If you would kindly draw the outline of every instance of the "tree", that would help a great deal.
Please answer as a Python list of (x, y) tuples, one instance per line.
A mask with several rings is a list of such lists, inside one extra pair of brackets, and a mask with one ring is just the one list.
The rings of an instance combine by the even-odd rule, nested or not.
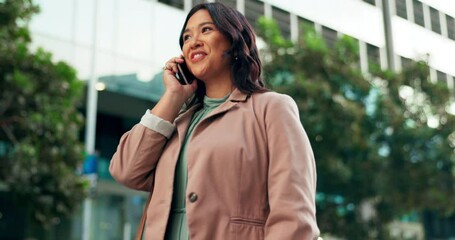
[[(79, 132), (83, 119), (76, 107), (81, 96), (83, 88), (83, 83), (77, 79), (75, 70), (64, 62), (52, 63), (52, 55), (40, 48), (35, 53), (29, 50), (31, 40), (27, 25), (32, 15), (38, 12), (38, 7), (33, 4), (31, 0), (6, 0), (0, 2), (0, 187), (4, 201), (14, 202), (17, 209), (24, 209), (25, 216), (17, 216), (17, 218), (26, 218), (28, 227), (34, 226), (40, 228), (49, 227), (59, 222), (59, 218), (66, 216), (71, 213), (76, 204), (82, 200), (85, 194), (85, 182), (76, 174), (76, 170), (83, 158), (83, 149), (79, 137)], [(10, 220), (4, 214), (2, 222)]]
[(291, 95), (295, 99), (300, 111), (300, 117), (312, 144), (317, 164), (318, 175), (317, 216), (322, 232), (350, 239), (388, 239), (387, 223), (411, 211), (435, 210), (450, 214), (454, 212), (455, 149), (455, 117), (446, 111), (450, 100), (450, 91), (443, 82), (433, 83), (429, 81), (428, 65), (423, 61), (414, 62), (400, 73), (394, 73), (372, 65), (372, 74), (361, 74), (357, 40), (347, 36), (341, 37), (331, 49), (314, 30), (307, 26), (303, 26), (304, 34), (295, 44), (283, 38), (276, 23), (272, 20), (260, 18), (258, 32), (268, 47), (263, 51), (264, 77), (272, 89)]

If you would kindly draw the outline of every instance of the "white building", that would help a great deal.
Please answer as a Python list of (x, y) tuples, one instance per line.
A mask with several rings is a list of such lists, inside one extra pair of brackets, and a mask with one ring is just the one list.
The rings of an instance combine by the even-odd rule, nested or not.
[[(106, 91), (100, 92), (98, 116), (99, 127), (97, 133), (96, 147), (100, 152), (100, 180), (89, 232), (92, 239), (131, 239), (140, 216), (146, 195), (128, 190), (113, 182), (107, 171), (110, 157), (115, 149), (119, 136), (138, 120), (145, 109), (152, 106), (159, 96), (143, 97), (144, 89), (132, 89), (125, 93), (128, 81), (133, 85), (136, 79), (145, 82), (152, 81), (149, 86), (161, 86), (159, 76), (152, 80), (155, 75), (159, 73), (166, 60), (180, 54), (178, 42), (179, 33), (187, 13), (192, 6), (201, 1), (195, 0), (34, 0), (41, 8), (41, 13), (33, 18), (31, 26), (34, 47), (40, 46), (53, 53), (55, 60), (64, 60), (76, 68), (80, 79), (88, 79), (93, 75), (114, 79), (115, 83), (108, 84)], [(244, 13), (253, 24), (259, 15), (266, 15), (277, 20), (284, 35), (294, 41), (302, 32), (298, 25), (304, 22), (313, 24), (315, 28), (330, 44), (340, 35), (345, 34), (358, 40), (360, 52), (361, 67), (364, 72), (368, 72), (368, 62), (377, 62), (384, 68), (388, 65), (387, 59), (383, 21), (382, 0), (225, 0), (220, 1), (235, 8)], [(455, 78), (455, 2), (451, 0), (387, 0), (390, 6), (395, 68), (399, 70), (405, 64), (407, 59), (419, 59), (429, 53), (432, 81), (444, 81), (453, 89)], [(71, 239), (81, 239), (82, 220), (76, 216), (72, 226)], [(91, 55), (96, 45), (95, 55)], [(95, 24), (98, 30), (94, 31)]]

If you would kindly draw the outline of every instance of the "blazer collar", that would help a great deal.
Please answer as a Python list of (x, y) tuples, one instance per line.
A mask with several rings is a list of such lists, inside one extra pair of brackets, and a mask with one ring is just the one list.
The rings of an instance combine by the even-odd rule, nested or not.
[(228, 99), (228, 101), (235, 102), (245, 102), (249, 96), (249, 94), (244, 93), (239, 90), (236, 87), (232, 92)]
[[(201, 122), (207, 119), (223, 113), (228, 111), (234, 107), (240, 102), (246, 102), (250, 95), (242, 92), (236, 88), (232, 92), (228, 99), (223, 103), (206, 116)], [(190, 122), (193, 115), (195, 111), (199, 109), (201, 105), (200, 104), (196, 104), (189, 109), (182, 113), (175, 121), (177, 127), (177, 131), (179, 135), (179, 138), (185, 134)], [(181, 138), (180, 141), (184, 141)]]

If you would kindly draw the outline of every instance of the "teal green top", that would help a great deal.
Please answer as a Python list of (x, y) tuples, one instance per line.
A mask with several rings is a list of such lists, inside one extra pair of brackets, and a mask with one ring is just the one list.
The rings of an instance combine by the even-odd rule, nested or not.
[(225, 102), (229, 95), (222, 98), (210, 98), (205, 95), (203, 102), (203, 108), (196, 112), (193, 117), (188, 128), (184, 141), (181, 148), (176, 168), (174, 183), (173, 196), (171, 210), (165, 236), (166, 240), (189, 240), (189, 234), (186, 216), (185, 202), (186, 200), (187, 174), (187, 165), (186, 152), (188, 143), (193, 131), (198, 123), (214, 109), (224, 102)]

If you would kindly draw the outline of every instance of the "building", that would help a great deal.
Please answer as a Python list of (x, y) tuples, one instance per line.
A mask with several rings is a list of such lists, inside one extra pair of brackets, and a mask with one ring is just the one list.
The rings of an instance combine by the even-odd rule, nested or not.
[[(89, 233), (92, 239), (132, 239), (147, 194), (129, 190), (115, 183), (109, 175), (107, 168), (120, 136), (139, 120), (145, 109), (150, 108), (159, 98), (162, 88), (160, 74), (161, 68), (167, 59), (180, 54), (178, 43), (179, 32), (187, 11), (201, 0), (34, 0), (41, 8), (41, 13), (34, 17), (31, 26), (34, 47), (40, 46), (53, 53), (56, 60), (64, 60), (76, 68), (80, 79), (89, 79), (94, 76), (99, 78), (99, 91), (96, 148), (99, 152), (99, 182), (94, 200)], [(302, 34), (301, 23), (310, 23), (331, 45), (340, 35), (348, 35), (358, 40), (362, 72), (369, 72), (369, 63), (376, 63), (385, 69), (391, 61), (395, 69), (400, 70), (411, 59), (419, 59), (429, 54), (429, 62), (432, 81), (445, 81), (453, 90), (455, 78), (455, 3), (450, 0), (386, 0), (390, 8), (391, 32), (394, 53), (392, 60), (388, 60), (383, 17), (383, 0), (222, 0), (220, 1), (243, 12), (253, 25), (259, 16), (263, 15), (276, 19), (285, 37), (295, 41)], [(82, 239), (82, 211), (70, 224), (72, 228), (70, 239)], [(83, 105), (80, 110), (86, 111)]]

